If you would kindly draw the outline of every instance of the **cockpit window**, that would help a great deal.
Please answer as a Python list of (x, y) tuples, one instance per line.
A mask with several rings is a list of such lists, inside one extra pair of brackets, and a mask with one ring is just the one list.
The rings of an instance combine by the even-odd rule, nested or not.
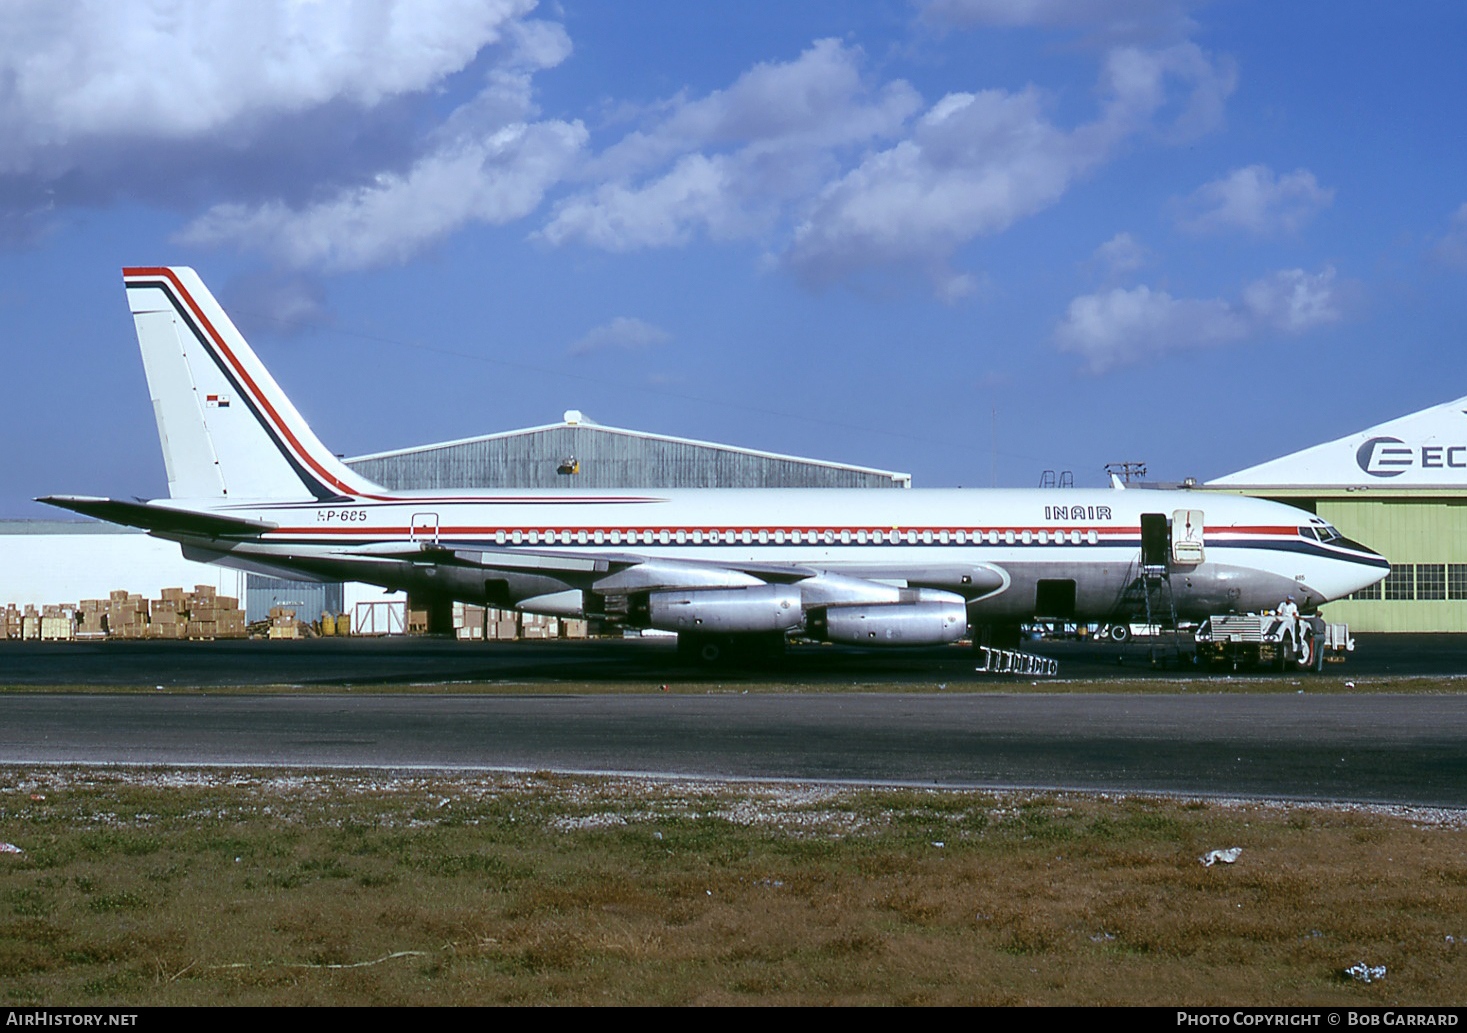
[(1327, 524), (1320, 528), (1317, 528), (1318, 536), (1321, 541), (1328, 542), (1343, 537), (1333, 526)]
[(1317, 539), (1316, 530), (1311, 527), (1305, 526), (1298, 528), (1298, 532), (1302, 537), (1310, 539)]

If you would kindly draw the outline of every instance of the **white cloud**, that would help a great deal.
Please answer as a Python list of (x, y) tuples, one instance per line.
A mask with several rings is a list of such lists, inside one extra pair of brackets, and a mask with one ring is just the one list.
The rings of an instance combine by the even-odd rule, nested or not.
[[(1108, 52), (1102, 74), (1102, 88), (1109, 96), (1104, 120), (1112, 131), (1141, 132), (1146, 130), (1173, 144), (1187, 143), (1222, 127), (1226, 99), (1236, 87), (1237, 75), (1235, 64), (1230, 57), (1211, 55), (1193, 43), (1185, 42), (1162, 48), (1119, 47)], [(1160, 117), (1176, 108), (1176, 117), (1167, 119)]]
[(253, 337), (257, 332), (284, 335), (317, 329), (332, 322), (333, 317), (326, 301), (326, 293), (322, 284), (314, 278), (274, 271), (255, 271), (234, 278), (222, 288), (221, 301), (245, 336)]
[(583, 125), (561, 121), (532, 122), (531, 74), (566, 58), (571, 49), (562, 27), (541, 21), (511, 25), (505, 35), (512, 49), (489, 71), (484, 89), (452, 113), (429, 138), (429, 148), (404, 171), (379, 171), (368, 184), (343, 187), (312, 203), (296, 207), (277, 199), (256, 205), (218, 204), (178, 233), (180, 242), (215, 246), (232, 244), (271, 255), (278, 261), (297, 268), (352, 269), (397, 262), (470, 223), (502, 224), (523, 218), (539, 207), (547, 190), (562, 180), (585, 146), (587, 135)]
[[(0, 43), (0, 197), (53, 198), (56, 207), (131, 197), (193, 210), (205, 198), (214, 204), (176, 235), (181, 242), (255, 249), (294, 267), (351, 268), (398, 260), (470, 222), (504, 222), (531, 213), (584, 147), (586, 131), (574, 122), (535, 120), (531, 77), (567, 58), (571, 42), (559, 24), (525, 18), (536, 0), (210, 0), (85, 0), (60, 6), (47, 0), (19, 0), (6, 8), (7, 29)], [(480, 67), (478, 92), (445, 114), (432, 111), (453, 74)], [(12, 204), (0, 232), (15, 241), (34, 235), (40, 206)]]
[(864, 143), (872, 138), (892, 135), (919, 106), (921, 100), (910, 86), (899, 79), (875, 91), (861, 78), (862, 51), (833, 39), (817, 40), (792, 62), (759, 62), (728, 87), (696, 100), (681, 97), (658, 108), (656, 123), (624, 138), (587, 167), (594, 175), (621, 176), (642, 173), (690, 150), (702, 148), (750, 148), (756, 153), (780, 153)]
[(297, 0), (74, 0), (60, 5), (52, 0), (13, 0), (5, 9), (6, 31), (0, 35), (0, 67), (7, 85), (0, 93), (0, 173), (62, 169), (90, 144), (127, 138), (170, 140), (197, 138), (256, 117), (301, 111), (337, 100), (369, 108), (388, 97), (425, 89), (468, 64), (483, 47), (499, 38), (507, 23), (529, 11), (535, 0), (354, 0), (338, 3), (302, 3)]
[(822, 39), (790, 63), (756, 65), (726, 89), (693, 100), (682, 96), (660, 107), (654, 120), (582, 165), (579, 175), (598, 183), (562, 199), (537, 237), (555, 245), (579, 242), (614, 251), (686, 245), (701, 234), (713, 240), (764, 239), (773, 263), (793, 270), (811, 284), (829, 283), (884, 266), (917, 271), (929, 278), (936, 296), (948, 300), (971, 295), (981, 279), (948, 267), (954, 251), (976, 238), (997, 233), (1057, 202), (1078, 179), (1111, 157), (1120, 144), (1141, 132), (1185, 140), (1216, 126), (1235, 77), (1230, 66), (1189, 43), (1148, 50), (1128, 46), (1108, 52), (1100, 77), (1101, 104), (1094, 121), (1068, 129), (1049, 116), (1050, 99), (1037, 88), (950, 93), (925, 110), (913, 88), (898, 79), (877, 89), (862, 80), (860, 50)]
[[(529, 217), (557, 198), (535, 237), (554, 245), (579, 243), (608, 250), (685, 246), (697, 239), (758, 242), (769, 262), (819, 284), (881, 268), (927, 276), (936, 296), (949, 300), (974, 294), (983, 277), (949, 266), (957, 249), (1049, 207), (1132, 138), (1184, 139), (1217, 126), (1234, 78), (1230, 66), (1192, 44), (1110, 49), (1099, 74), (1096, 116), (1082, 125), (1060, 125), (1051, 114), (1051, 99), (1038, 89), (953, 92), (929, 106), (905, 80), (873, 81), (860, 48), (835, 39), (818, 40), (792, 61), (755, 63), (721, 91), (677, 96), (645, 110), (643, 124), (595, 155), (580, 121), (542, 118), (534, 101), (534, 77), (568, 58), (572, 44), (561, 25), (527, 18), (535, 0), (216, 0), (77, 0), (15, 0), (0, 53), (0, 237), (33, 240), (58, 208), (130, 198), (198, 213), (174, 239), (185, 243), (259, 251), (295, 269), (347, 269), (400, 261), (469, 224), (501, 225)], [(1149, 0), (1105, 0), (1078, 20), (1152, 16), (1170, 7)], [(1036, 24), (1071, 24), (1061, 7), (1032, 0), (1023, 17)], [(469, 74), (480, 83), (474, 97), (455, 106)]]
[(1089, 372), (1098, 373), (1172, 352), (1230, 344), (1271, 333), (1294, 335), (1341, 318), (1341, 301), (1332, 267), (1313, 275), (1298, 269), (1281, 270), (1245, 286), (1237, 304), (1218, 299), (1182, 299), (1144, 285), (1133, 288), (1116, 288), (1075, 298), (1054, 334), (1054, 343), (1062, 351), (1081, 356)]
[(796, 231), (785, 261), (810, 279), (826, 281), (870, 265), (913, 261), (943, 270), (952, 251), (971, 237), (1001, 232), (1018, 219), (1046, 207), (1063, 193), (1073, 178), (1100, 156), (1046, 120), (1041, 95), (1033, 89), (1016, 94), (997, 90), (946, 96), (920, 119), (907, 140), (871, 156), (824, 191)]
[(1094, 263), (1101, 268), (1104, 278), (1108, 280), (1120, 280), (1146, 265), (1150, 258), (1148, 250), (1128, 232), (1120, 232), (1096, 249), (1093, 258)]
[(382, 173), (373, 185), (343, 190), (331, 199), (297, 210), (277, 201), (252, 207), (235, 204), (219, 205), (195, 220), (178, 235), (181, 242), (202, 245), (234, 244), (265, 253), (290, 266), (353, 269), (400, 261), (469, 222), (501, 224), (524, 217), (538, 207), (548, 187), (559, 180), (586, 140), (584, 128), (562, 122), (508, 125), (487, 138), (455, 141), (421, 159), (404, 175)]
[(1294, 233), (1334, 200), (1334, 190), (1320, 187), (1313, 173), (1301, 168), (1281, 178), (1265, 165), (1253, 165), (1235, 170), (1226, 176), (1203, 185), (1184, 202), (1181, 224), (1185, 229), (1200, 233), (1230, 230), (1239, 230), (1259, 236)]
[(1301, 269), (1278, 270), (1266, 278), (1247, 284), (1242, 293), (1242, 303), (1257, 327), (1295, 334), (1338, 320), (1342, 313), (1342, 300), (1335, 282), (1336, 273), (1333, 267), (1327, 267), (1318, 274), (1310, 274)]
[(757, 64), (727, 88), (698, 99), (679, 98), (660, 107), (651, 126), (631, 133), (585, 165), (580, 176), (600, 184), (564, 199), (538, 236), (555, 245), (578, 241), (613, 251), (685, 244), (701, 231), (718, 240), (754, 238), (776, 226), (787, 207), (814, 193), (839, 167), (838, 152), (896, 136), (921, 101), (909, 85), (899, 80), (873, 90), (860, 77), (861, 51), (834, 40), (820, 40), (791, 62)]
[(1220, 300), (1178, 299), (1144, 285), (1133, 288), (1117, 288), (1076, 298), (1070, 304), (1066, 318), (1055, 331), (1055, 340), (1060, 350), (1080, 355), (1090, 371), (1096, 373), (1170, 351), (1213, 345), (1238, 340), (1247, 334), (1247, 323), (1232, 306)]
[(560, 202), (540, 237), (556, 245), (575, 239), (609, 251), (626, 251), (649, 247), (679, 246), (688, 243), (699, 228), (704, 230), (714, 239), (727, 239), (748, 234), (751, 214), (739, 205), (731, 177), (730, 160), (723, 156), (684, 155), (671, 170), (656, 179), (637, 187), (618, 182), (608, 183)]
[(570, 355), (584, 355), (592, 352), (605, 350), (640, 351), (671, 341), (671, 334), (655, 325), (633, 317), (618, 316), (588, 332), (569, 349)]
[[(927, 269), (940, 289), (953, 278), (947, 262), (958, 247), (978, 237), (996, 234), (1057, 202), (1078, 179), (1109, 158), (1124, 140), (1142, 130), (1159, 128), (1169, 135), (1188, 135), (1210, 125), (1218, 98), (1231, 89), (1231, 74), (1190, 43), (1148, 53), (1130, 48), (1110, 53), (1101, 80), (1105, 95), (1098, 119), (1066, 131), (1049, 119), (1044, 95), (1032, 88), (1017, 92), (997, 90), (947, 95), (918, 120), (906, 139), (872, 156), (823, 191), (796, 229), (784, 260), (810, 281), (826, 282), (872, 266), (906, 262)], [(1157, 127), (1152, 120), (1175, 93), (1178, 80), (1186, 97), (1182, 114), (1171, 126)]]
[(921, 6), (921, 20), (933, 25), (955, 27), (978, 25), (1009, 27), (1032, 26), (1089, 30), (1105, 39), (1144, 39), (1186, 36), (1196, 25), (1187, 15), (1188, 8), (1198, 6), (1202, 0), (926, 0)]
[(1433, 250), (1435, 257), (1440, 261), (1455, 268), (1467, 268), (1467, 203), (1463, 203), (1450, 218), (1447, 230), (1437, 242)]

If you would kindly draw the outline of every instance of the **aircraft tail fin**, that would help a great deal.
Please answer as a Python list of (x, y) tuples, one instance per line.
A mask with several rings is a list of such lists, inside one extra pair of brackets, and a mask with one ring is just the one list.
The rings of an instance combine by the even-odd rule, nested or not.
[(124, 279), (141, 349), (172, 498), (340, 498), (382, 490), (346, 467), (321, 443), (195, 272), (185, 267), (124, 268)]

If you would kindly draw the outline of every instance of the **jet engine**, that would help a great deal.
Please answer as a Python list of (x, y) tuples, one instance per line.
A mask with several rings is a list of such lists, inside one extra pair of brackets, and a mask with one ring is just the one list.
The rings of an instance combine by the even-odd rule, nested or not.
[(665, 631), (707, 633), (734, 633), (785, 632), (798, 627), (803, 619), (799, 590), (770, 584), (755, 587), (720, 589), (660, 590), (633, 596), (630, 600), (629, 623)]
[(842, 644), (910, 646), (952, 643), (963, 637), (967, 630), (966, 606), (961, 599), (949, 600), (829, 607), (811, 611), (806, 632), (813, 637)]

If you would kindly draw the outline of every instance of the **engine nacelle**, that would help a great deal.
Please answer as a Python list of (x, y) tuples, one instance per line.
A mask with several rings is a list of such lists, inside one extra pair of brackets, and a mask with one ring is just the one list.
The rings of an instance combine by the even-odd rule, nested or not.
[(737, 633), (782, 632), (798, 627), (804, 618), (798, 590), (782, 586), (763, 585), (749, 588), (652, 591), (635, 600), (632, 623), (664, 631), (708, 633)]
[(966, 606), (960, 601), (931, 601), (902, 604), (885, 604), (832, 607), (810, 613), (808, 632), (811, 636), (842, 644), (907, 646), (934, 645), (954, 642), (962, 638), (967, 630)]

